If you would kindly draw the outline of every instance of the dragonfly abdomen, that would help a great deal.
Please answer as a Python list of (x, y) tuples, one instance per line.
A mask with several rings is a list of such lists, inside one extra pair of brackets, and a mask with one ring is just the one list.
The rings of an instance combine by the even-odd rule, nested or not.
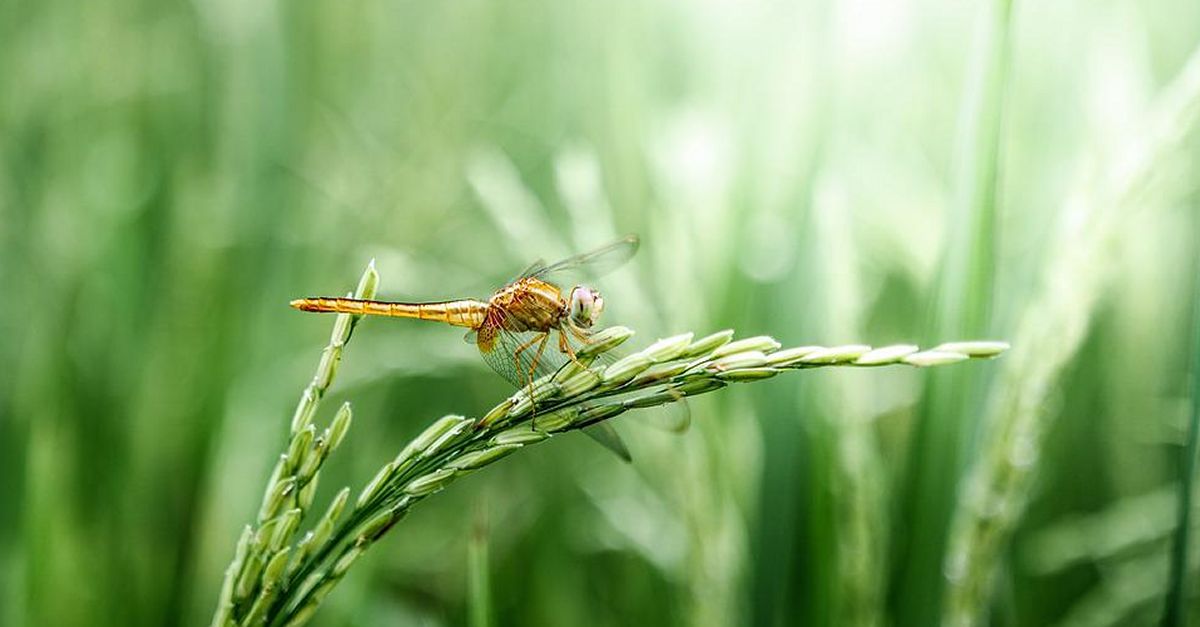
[(441, 322), (456, 326), (476, 328), (484, 322), (488, 307), (487, 303), (472, 299), (429, 303), (408, 303), (340, 298), (317, 297), (292, 300), (290, 305), (302, 311), (344, 313), (359, 315), (372, 315), (388, 317), (409, 318)]

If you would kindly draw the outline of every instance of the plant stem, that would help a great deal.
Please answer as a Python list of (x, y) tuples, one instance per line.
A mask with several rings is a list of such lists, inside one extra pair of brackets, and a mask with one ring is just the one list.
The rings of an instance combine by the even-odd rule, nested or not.
[[(988, 332), (994, 279), (995, 239), (1004, 97), (1008, 71), (1012, 0), (991, 0), (981, 5), (979, 36), (969, 70), (964, 106), (958, 131), (956, 193), (930, 331), (933, 336), (944, 337), (981, 335)], [(899, 624), (930, 625), (938, 622), (945, 581), (941, 573), (958, 484), (974, 426), (970, 418), (979, 414), (976, 408), (983, 387), (980, 378), (963, 369), (935, 373), (926, 380), (925, 394), (913, 444), (901, 523), (907, 530), (895, 550), (899, 575), (893, 582), (892, 599)]]
[(629, 338), (634, 332), (619, 326), (599, 331), (590, 345), (576, 352), (583, 365), (572, 363), (522, 389), (478, 420), (451, 415), (434, 422), (379, 471), (361, 494), (351, 515), (322, 539), (320, 545), (307, 552), (304, 560), (280, 579), (272, 597), (255, 613), (269, 625), (299, 625), (308, 619), (358, 556), (402, 519), (414, 504), (452, 482), (521, 448), (550, 438), (553, 434), (586, 428), (632, 409), (654, 407), (723, 388), (730, 382), (748, 382), (771, 378), (787, 370), (847, 366), (868, 367), (901, 364), (923, 367), (996, 356), (1009, 348), (1003, 342), (971, 342), (944, 344), (924, 352), (908, 344), (875, 349), (862, 345), (827, 347), (808, 346), (779, 350), (779, 343), (765, 335), (733, 341), (731, 330), (694, 340), (690, 333), (662, 340), (606, 366), (590, 366), (591, 360)]
[(474, 522), (468, 547), (468, 591), (469, 623), (470, 627), (489, 627), (491, 614), (489, 544), (486, 514), (481, 507)]
[(1166, 627), (1183, 627), (1187, 624), (1186, 600), (1187, 559), (1189, 548), (1193, 488), (1196, 470), (1198, 441), (1200, 437), (1200, 273), (1198, 273), (1193, 295), (1193, 343), (1191, 357), (1191, 370), (1192, 378), (1190, 387), (1192, 404), (1186, 443), (1183, 454), (1178, 492), (1178, 523), (1173, 538), (1170, 562), (1170, 577), (1162, 624)]

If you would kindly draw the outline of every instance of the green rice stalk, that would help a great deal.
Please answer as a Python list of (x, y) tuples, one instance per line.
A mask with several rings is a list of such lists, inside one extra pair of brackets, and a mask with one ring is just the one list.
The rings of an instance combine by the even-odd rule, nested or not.
[(492, 604), (491, 597), (489, 554), (489, 539), (487, 533), (487, 526), (482, 509), (477, 514), (472, 530), (468, 547), (468, 615), (470, 627), (489, 627), (491, 623)]
[(954, 521), (944, 571), (949, 577), (945, 622), (953, 626), (985, 623), (993, 582), (1002, 554), (1025, 507), (1025, 500), (1052, 417), (1044, 411), (1047, 399), (1062, 372), (1081, 345), (1089, 325), (1091, 312), (1104, 289), (1109, 248), (1130, 208), (1147, 203), (1152, 186), (1159, 181), (1152, 175), (1175, 157), (1200, 120), (1200, 47), (1194, 50), (1181, 72), (1156, 100), (1146, 123), (1131, 135), (1131, 144), (1097, 169), (1095, 178), (1084, 183), (1067, 203), (1073, 221), (1064, 224), (1054, 258), (1047, 264), (1046, 281), (1025, 312), (1016, 332), (1017, 347), (1000, 374), (980, 439), (987, 444), (965, 477)]
[[(989, 333), (995, 262), (995, 237), (999, 200), (999, 177), (1005, 93), (1008, 72), (1013, 0), (991, 0), (979, 4), (981, 18), (957, 133), (955, 189), (946, 247), (940, 264), (941, 272), (929, 329), (932, 336), (971, 336)], [(891, 590), (899, 624), (932, 625), (938, 620), (945, 585), (941, 570), (954, 507), (958, 479), (965, 464), (967, 445), (975, 426), (982, 381), (973, 371), (956, 370), (939, 373), (927, 378), (919, 420), (910, 446), (909, 467), (900, 525), (908, 527), (895, 554), (906, 556)], [(953, 363), (957, 351), (933, 351), (910, 358), (925, 366)]]
[[(866, 345), (851, 350), (810, 347), (826, 357), (817, 362), (781, 362), (777, 367), (763, 366), (768, 357), (761, 350), (775, 350), (780, 345), (772, 338), (758, 337), (743, 343), (723, 344), (704, 340), (711, 348), (705, 354), (690, 350), (680, 341), (658, 342), (611, 365), (594, 369), (602, 385), (573, 387), (554, 385), (555, 374), (534, 382), (534, 389), (550, 390), (544, 395), (535, 391), (536, 403), (523, 388), (477, 421), (450, 415), (434, 422), (403, 449), (396, 459), (384, 465), (361, 492), (354, 512), (325, 539), (305, 542), (307, 560), (289, 573), (267, 615), (269, 625), (293, 625), (310, 614), (358, 556), (391, 529), (417, 502), (448, 487), (456, 480), (528, 446), (551, 438), (556, 433), (577, 430), (636, 408), (656, 406), (725, 387), (727, 382), (760, 380), (788, 371), (820, 367), (856, 367), (861, 356), (872, 353), (869, 365), (927, 365), (910, 357), (924, 353), (915, 349), (875, 351)], [(657, 358), (670, 376), (638, 379), (635, 375), (648, 369)], [(956, 353), (961, 360), (991, 358), (1000, 344), (989, 344), (993, 350)], [(627, 337), (633, 333), (621, 328), (617, 335)], [(723, 346), (734, 346), (734, 352), (717, 350)]]
[[(293, 546), (291, 541), (307, 509), (291, 496), (307, 477), (315, 478), (320, 465), (342, 439), (350, 421), (349, 407), (344, 405), (322, 435), (314, 437), (310, 418), (294, 421), (291, 438), (267, 488), (263, 511), (272, 514), (239, 550), (214, 617), (214, 625), (299, 625), (305, 622), (360, 556), (400, 521), (417, 502), (448, 487), (455, 480), (561, 432), (581, 429), (634, 409), (657, 406), (725, 387), (728, 383), (756, 381), (788, 371), (822, 367), (902, 365), (922, 367), (946, 362), (921, 356), (955, 355), (954, 361), (992, 358), (1008, 347), (1002, 343), (958, 343), (953, 350), (921, 351), (916, 347), (874, 349), (864, 345), (779, 351), (780, 343), (766, 335), (732, 341), (732, 332), (726, 331), (693, 341), (690, 333), (661, 340), (608, 366), (576, 367), (565, 377), (556, 372), (532, 383), (533, 394), (525, 387), (477, 420), (451, 415), (433, 422), (380, 469), (361, 491), (347, 519), (339, 520), (350, 493), (343, 488), (318, 523)], [(324, 352), (313, 384), (304, 392), (297, 415), (311, 417), (315, 403), (324, 395), (354, 322), (339, 316), (329, 348)], [(634, 332), (621, 326), (598, 331), (604, 349), (592, 345), (585, 355), (590, 360), (627, 340)], [(379, 278), (370, 266), (359, 288), (373, 290)], [(771, 361), (770, 355), (780, 352), (787, 358)]]
[[(328, 428), (319, 437), (312, 422), (322, 399), (335, 377), (338, 364), (359, 317), (342, 314), (336, 317), (329, 342), (323, 351), (311, 382), (302, 393), (292, 418), (289, 439), (267, 483), (257, 518), (257, 527), (247, 526), (226, 574), (211, 624), (213, 626), (262, 624), (279, 591), (278, 584), (285, 576), (293, 552), (297, 561), (302, 561), (317, 542), (314, 533), (310, 532), (293, 551), (290, 543), (312, 502), (321, 465), (342, 440), (350, 425), (351, 411), (347, 403), (340, 408)], [(357, 298), (372, 298), (379, 283), (373, 260), (364, 272), (353, 295)], [(328, 514), (321, 523), (333, 529)], [(340, 494), (335, 504), (345, 502)]]

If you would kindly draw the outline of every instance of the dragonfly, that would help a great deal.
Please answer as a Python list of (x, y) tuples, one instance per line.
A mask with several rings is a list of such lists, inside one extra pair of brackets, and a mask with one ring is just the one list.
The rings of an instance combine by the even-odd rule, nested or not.
[[(587, 344), (605, 307), (605, 300), (597, 289), (580, 282), (564, 291), (565, 280), (577, 277), (599, 277), (623, 265), (638, 251), (639, 239), (632, 234), (596, 249), (550, 264), (540, 260), (530, 265), (513, 280), (484, 300), (470, 298), (430, 302), (402, 302), (333, 297), (312, 297), (293, 300), (289, 305), (302, 311), (340, 313), (433, 321), (469, 329), (465, 339), (475, 344), (486, 363), (517, 388), (532, 385), (537, 378), (554, 372), (570, 361), (578, 363), (576, 348)], [(599, 423), (584, 431), (628, 461), (629, 452), (610, 425)]]

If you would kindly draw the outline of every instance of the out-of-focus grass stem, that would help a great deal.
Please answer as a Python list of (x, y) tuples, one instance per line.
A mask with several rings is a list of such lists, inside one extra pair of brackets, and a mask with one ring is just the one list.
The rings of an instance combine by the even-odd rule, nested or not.
[(470, 627), (489, 627), (491, 614), (489, 548), (488, 530), (485, 514), (482, 510), (476, 516), (468, 546), (468, 585), (469, 623)]
[(1183, 454), (1178, 492), (1177, 526), (1172, 543), (1169, 585), (1162, 623), (1166, 627), (1183, 627), (1187, 621), (1185, 596), (1191, 521), (1192, 497), (1196, 467), (1197, 445), (1200, 438), (1200, 274), (1198, 274), (1193, 294), (1193, 334), (1191, 379), (1191, 410), (1186, 443)]
[[(956, 186), (949, 231), (930, 326), (930, 334), (939, 337), (987, 335), (992, 302), (999, 167), (1004, 96), (1008, 70), (1012, 0), (995, 0), (984, 5), (975, 54), (968, 70), (967, 85), (958, 133)], [(894, 583), (892, 598), (899, 624), (929, 625), (937, 622), (944, 584), (941, 568), (963, 459), (982, 383), (976, 372), (957, 370), (935, 373), (927, 380), (925, 399), (913, 444), (902, 524), (908, 531), (900, 536), (909, 539), (896, 550), (902, 570)]]

